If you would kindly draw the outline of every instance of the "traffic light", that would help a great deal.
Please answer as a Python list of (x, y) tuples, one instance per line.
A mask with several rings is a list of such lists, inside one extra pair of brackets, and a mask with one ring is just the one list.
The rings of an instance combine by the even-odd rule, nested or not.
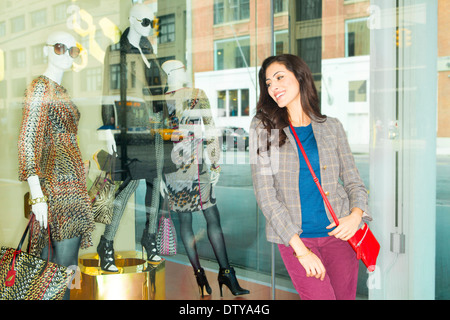
[(404, 47), (404, 46), (408, 47), (412, 45), (412, 31), (406, 28), (397, 28), (396, 33), (396, 46), (399, 47)]
[(159, 18), (154, 18), (152, 22), (152, 29), (153, 27), (154, 36), (159, 37), (160, 33), (160, 29)]

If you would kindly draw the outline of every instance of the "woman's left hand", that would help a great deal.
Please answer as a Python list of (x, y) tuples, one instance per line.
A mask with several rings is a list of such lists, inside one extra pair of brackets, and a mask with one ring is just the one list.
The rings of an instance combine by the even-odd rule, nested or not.
[[(332, 231), (328, 233), (330, 236), (334, 236), (339, 239), (346, 241), (350, 239), (356, 233), (361, 222), (363, 213), (361, 209), (356, 208), (349, 215), (339, 219), (339, 225)], [(330, 229), (336, 226), (335, 221), (325, 228)]]

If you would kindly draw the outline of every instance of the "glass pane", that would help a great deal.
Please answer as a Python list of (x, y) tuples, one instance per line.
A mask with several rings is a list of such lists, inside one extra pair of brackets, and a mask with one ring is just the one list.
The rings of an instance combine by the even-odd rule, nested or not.
[[(103, 235), (113, 240), (116, 253), (134, 251), (146, 260), (148, 243), (154, 243), (161, 215), (168, 209), (160, 190), (170, 195), (171, 216), (178, 240), (178, 254), (164, 257), (167, 265), (166, 279), (181, 279), (183, 288), (166, 289), (167, 298), (174, 299), (199, 299), (189, 245), (194, 239), (201, 266), (205, 268), (211, 283), (215, 282), (220, 264), (209, 235), (209, 219), (219, 216), (228, 262), (234, 267), (243, 287), (259, 288), (243, 299), (272, 299), (271, 279), (275, 273), (276, 299), (299, 299), (277, 248), (265, 239), (266, 220), (256, 202), (249, 160), (249, 131), (259, 97), (258, 72), (264, 59), (273, 54), (291, 53), (305, 60), (313, 74), (323, 114), (341, 120), (359, 171), (371, 197), (371, 210), (378, 212), (380, 203), (395, 202), (395, 207), (380, 213), (371, 225), (392, 220), (395, 225), (392, 238), (401, 240), (406, 231), (420, 229), (414, 222), (417, 202), (435, 200), (425, 211), (431, 216), (435, 211), (435, 281), (435, 299), (449, 299), (448, 281), (450, 206), (449, 197), (450, 152), (449, 105), (450, 47), (446, 21), (450, 12), (446, 0), (430, 1), (418, 0), (416, 5), (400, 0), (394, 9), (382, 0), (323, 1), (319, 0), (219, 0), (129, 1), (81, 0), (36, 2), (30, 7), (22, 1), (5, 1), (0, 16), (0, 186), (0, 244), (16, 248), (24, 223), (24, 194), (30, 190), (27, 182), (19, 180), (18, 141), (23, 115), (24, 95), (31, 82), (43, 75), (54, 57), (63, 58), (47, 45), (48, 37), (56, 30), (68, 32), (81, 53), (58, 79), (81, 115), (77, 123), (76, 142), (86, 174), (86, 190), (90, 190), (108, 162), (99, 163), (98, 152), (113, 161), (109, 168), (122, 202), (110, 224), (96, 222), (91, 245), (79, 254), (95, 254)], [(430, 185), (427, 192), (417, 192), (417, 179), (431, 164), (416, 154), (422, 149), (422, 156), (435, 156), (435, 189)], [(418, 254), (406, 246), (410, 252), (400, 253), (389, 276), (397, 280), (402, 276), (396, 268), (411, 271), (407, 254)], [(368, 274), (361, 264), (358, 282), (358, 299), (369, 299)], [(390, 231), (383, 230), (383, 261), (394, 261)], [(437, 99), (424, 103), (421, 110), (417, 103), (437, 92)], [(145, 37), (129, 31), (137, 29), (150, 31)], [(221, 299), (217, 285), (213, 289), (212, 299)], [(403, 291), (413, 290), (415, 284), (408, 284)], [(131, 11), (136, 4), (143, 5), (139, 11)], [(411, 222), (403, 233), (397, 229)], [(429, 81), (423, 85), (416, 85), (426, 77)], [(226, 289), (227, 298), (235, 298)], [(428, 59), (437, 69), (427, 64)]]

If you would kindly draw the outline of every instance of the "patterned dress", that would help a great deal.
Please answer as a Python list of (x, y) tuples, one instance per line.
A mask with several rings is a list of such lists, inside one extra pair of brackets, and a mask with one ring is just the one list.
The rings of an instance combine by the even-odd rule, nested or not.
[[(167, 93), (166, 98), (169, 116), (169, 128), (177, 130), (180, 136), (172, 135), (173, 147), (171, 154), (167, 156), (164, 166), (164, 172), (169, 195), (169, 205), (174, 212), (192, 212), (206, 209), (216, 204), (213, 188), (210, 179), (209, 164), (205, 163), (207, 158), (211, 164), (217, 165), (220, 157), (220, 151), (218, 137), (215, 131), (208, 98), (201, 89), (183, 88), (178, 90)], [(206, 155), (205, 151), (204, 141), (206, 141)]]
[[(79, 110), (71, 100), (65, 88), (45, 76), (40, 76), (31, 83), (25, 93), (23, 114), (18, 143), (19, 169), (19, 180), (26, 181), (29, 176), (36, 175), (40, 178), (41, 187), (43, 192), (48, 198), (48, 218), (52, 241), (59, 241), (81, 236), (81, 248), (86, 248), (92, 245), (91, 233), (95, 227), (92, 210), (86, 187), (86, 178), (81, 154), (77, 141), (77, 133), (80, 116)], [(39, 254), (48, 241), (47, 230), (40, 228), (37, 221), (33, 227), (30, 249), (32, 254)]]

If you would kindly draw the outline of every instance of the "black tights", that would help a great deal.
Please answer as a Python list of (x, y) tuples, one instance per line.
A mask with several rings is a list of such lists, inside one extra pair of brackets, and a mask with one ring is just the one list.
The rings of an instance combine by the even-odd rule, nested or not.
[[(206, 220), (208, 237), (219, 265), (222, 268), (229, 269), (229, 263), (223, 234), (220, 222), (220, 216), (216, 205), (202, 211)], [(192, 226), (192, 212), (185, 212), (183, 213), (178, 213), (180, 221), (180, 235), (190, 262), (195, 271), (201, 268), (198, 256), (194, 234)]]
[[(52, 241), (52, 250), (50, 250), (51, 258), (50, 256), (50, 261), (59, 265), (73, 268), (77, 273), (78, 259), (78, 254), (80, 246), (81, 240), (81, 236), (69, 239), (65, 239), (61, 241)], [(48, 245), (46, 245), (43, 250), (41, 256), (42, 259), (47, 260), (48, 254)], [(63, 300), (70, 300), (70, 291), (71, 290), (67, 289), (63, 298)]]

